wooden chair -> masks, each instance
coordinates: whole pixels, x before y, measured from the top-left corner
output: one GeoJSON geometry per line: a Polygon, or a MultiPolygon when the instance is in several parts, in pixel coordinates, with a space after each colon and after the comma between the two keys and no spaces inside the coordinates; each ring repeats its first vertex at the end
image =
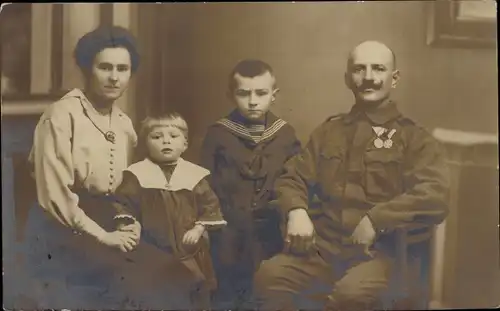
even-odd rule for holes
{"type": "Polygon", "coordinates": [[[414,309],[421,310],[425,310],[429,308],[430,297],[431,293],[431,285],[430,281],[432,250],[432,242],[435,230],[435,226],[416,224],[414,225],[397,228],[393,234],[395,244],[396,268],[394,275],[390,283],[388,292],[384,300],[384,308],[394,310],[409,310],[414,309]]]}

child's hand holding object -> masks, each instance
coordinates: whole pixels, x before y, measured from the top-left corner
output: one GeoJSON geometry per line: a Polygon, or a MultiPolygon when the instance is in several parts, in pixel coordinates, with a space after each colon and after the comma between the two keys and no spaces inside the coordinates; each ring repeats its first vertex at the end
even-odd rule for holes
{"type": "Polygon", "coordinates": [[[199,240],[203,234],[206,228],[202,225],[198,224],[184,234],[183,239],[183,243],[185,244],[192,245],[197,244],[199,240]]]}

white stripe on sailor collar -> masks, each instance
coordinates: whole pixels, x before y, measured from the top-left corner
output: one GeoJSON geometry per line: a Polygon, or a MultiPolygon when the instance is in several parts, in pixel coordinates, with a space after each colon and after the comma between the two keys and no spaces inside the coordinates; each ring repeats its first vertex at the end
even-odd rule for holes
{"type": "Polygon", "coordinates": [[[271,137],[279,131],[286,123],[286,121],[279,119],[273,122],[273,124],[264,130],[262,136],[251,135],[249,129],[244,126],[234,121],[230,120],[226,118],[224,118],[216,122],[235,132],[238,134],[258,142],[265,140],[271,137]]]}

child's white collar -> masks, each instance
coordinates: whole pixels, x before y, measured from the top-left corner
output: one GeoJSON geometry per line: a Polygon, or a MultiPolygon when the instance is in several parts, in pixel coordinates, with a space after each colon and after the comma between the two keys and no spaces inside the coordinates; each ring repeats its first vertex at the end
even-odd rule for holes
{"type": "Polygon", "coordinates": [[[202,167],[180,158],[178,160],[169,182],[167,180],[162,170],[159,165],[146,158],[146,159],[132,165],[128,168],[126,170],[134,174],[143,188],[150,188],[174,191],[183,190],[181,189],[191,190],[204,178],[210,174],[208,170],[202,167]]]}

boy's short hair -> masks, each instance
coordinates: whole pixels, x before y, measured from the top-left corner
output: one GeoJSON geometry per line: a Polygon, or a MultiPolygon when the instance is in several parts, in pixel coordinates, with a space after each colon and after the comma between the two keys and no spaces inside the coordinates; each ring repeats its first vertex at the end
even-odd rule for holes
{"type": "MultiPolygon", "coordinates": [[[[242,76],[251,78],[262,75],[268,72],[274,77],[274,73],[272,67],[267,63],[261,60],[255,59],[246,59],[239,62],[233,69],[230,74],[228,78],[228,87],[230,92],[234,91],[237,86],[237,83],[234,77],[237,73],[242,76]]],[[[272,87],[276,87],[276,83],[272,87]]]]}
{"type": "Polygon", "coordinates": [[[167,112],[169,113],[164,113],[157,116],[148,116],[141,122],[140,127],[138,138],[138,152],[140,158],[144,158],[147,156],[147,152],[146,143],[147,137],[155,127],[162,126],[172,126],[178,128],[182,133],[186,139],[186,142],[188,139],[189,131],[187,122],[179,113],[175,112],[167,112]]]}

